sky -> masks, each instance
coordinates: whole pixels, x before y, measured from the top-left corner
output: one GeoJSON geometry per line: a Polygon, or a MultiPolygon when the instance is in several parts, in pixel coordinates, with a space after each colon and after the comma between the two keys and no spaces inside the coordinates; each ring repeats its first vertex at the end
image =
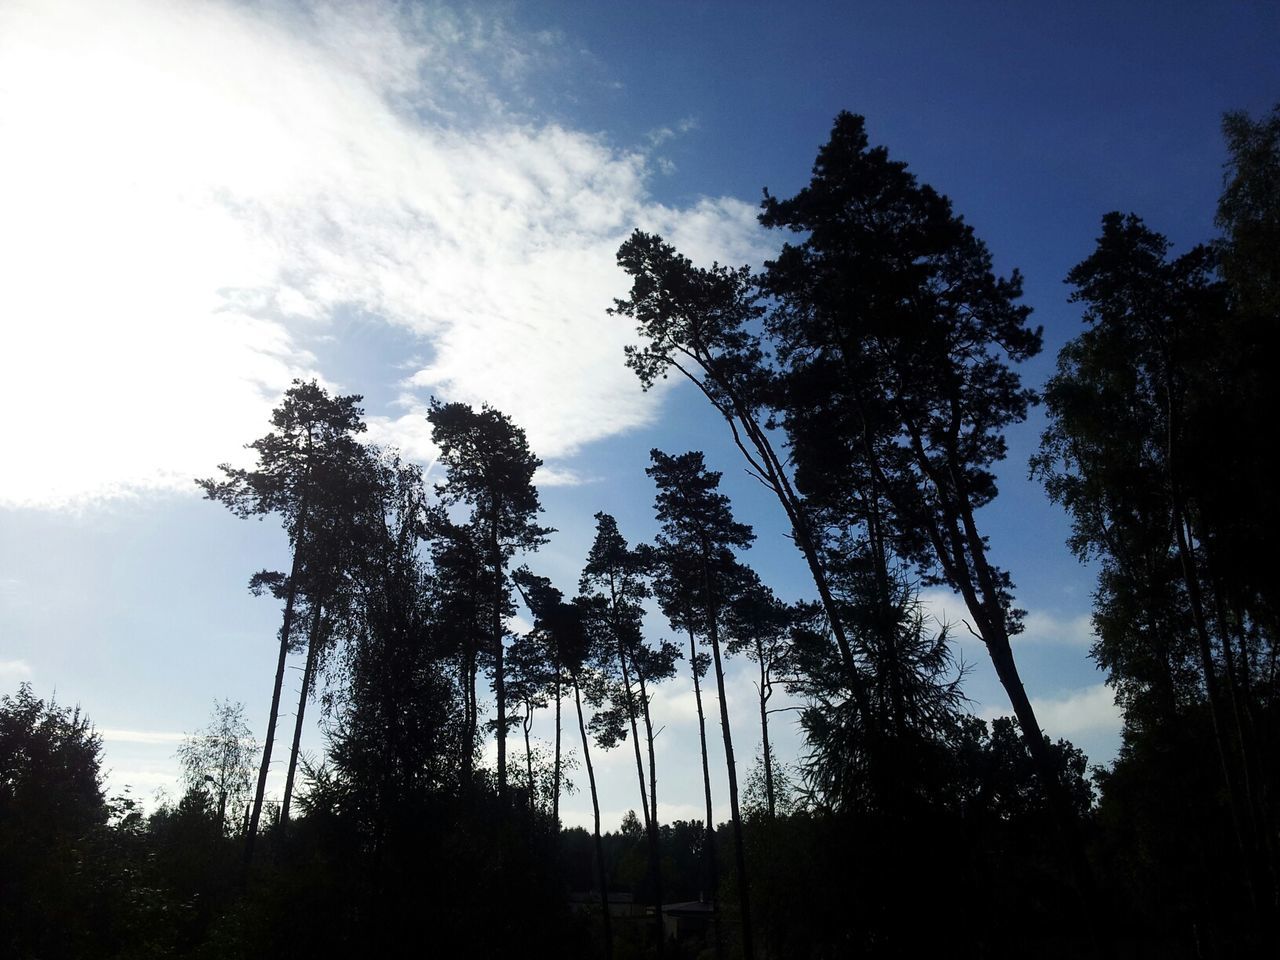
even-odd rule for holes
{"type": "MultiPolygon", "coordinates": [[[[553,538],[531,564],[571,592],[591,540],[595,510],[612,512],[633,543],[655,534],[647,451],[702,449],[759,541],[746,558],[784,598],[813,595],[776,505],[763,498],[700,397],[671,381],[645,394],[621,359],[633,331],[605,310],[629,287],[613,256],[632,228],[658,232],[696,262],[762,263],[780,242],[754,222],[763,187],[783,197],[800,188],[840,109],[865,114],[870,136],[946,195],[991,248],[998,271],[1019,267],[1047,349],[1021,372],[1039,387],[1081,319],[1061,278],[1090,251],[1105,211],[1135,211],[1182,249],[1214,237],[1213,209],[1222,181],[1221,113],[1266,110],[1280,98],[1280,7],[1272,3],[966,3],[539,2],[499,4],[182,0],[0,0],[0,401],[7,414],[0,472],[0,693],[30,681],[38,695],[81,705],[103,735],[108,789],[177,794],[176,745],[208,721],[214,699],[242,700],[259,740],[266,729],[279,606],[244,589],[253,570],[288,567],[288,545],[277,523],[241,521],[201,498],[192,480],[243,458],[292,378],[316,378],[334,391],[363,394],[370,436],[433,468],[425,408],[430,397],[493,405],[514,417],[546,464],[537,476],[553,538]]],[[[980,517],[998,563],[1012,572],[1028,627],[1014,648],[1044,728],[1107,764],[1118,749],[1119,711],[1089,656],[1092,573],[1066,550],[1067,520],[1026,474],[1042,423],[1038,414],[1011,432],[999,499],[980,517]]],[[[657,696],[661,819],[697,817],[703,803],[688,669],[657,696]]],[[[953,629],[973,711],[989,718],[1009,711],[983,648],[953,629]]],[[[730,664],[728,697],[742,778],[758,745],[750,663],[730,664]]],[[[599,758],[606,827],[639,802],[629,746],[599,758]]],[[[803,751],[793,713],[778,714],[772,733],[784,758],[803,751]]],[[[946,591],[924,593],[936,618],[958,625],[964,610],[946,591]]],[[[587,823],[590,801],[581,791],[562,805],[566,823],[587,823]]],[[[304,744],[317,757],[324,737],[311,723],[304,744]]],[[[284,697],[293,702],[301,669],[292,669],[284,697]]]]}

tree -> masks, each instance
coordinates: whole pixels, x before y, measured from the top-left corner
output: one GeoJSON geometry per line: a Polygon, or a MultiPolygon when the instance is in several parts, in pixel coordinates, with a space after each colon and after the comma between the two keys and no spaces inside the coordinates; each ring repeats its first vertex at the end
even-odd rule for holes
{"type": "Polygon", "coordinates": [[[505,565],[517,551],[533,551],[546,542],[549,529],[538,526],[533,520],[542,508],[532,477],[542,462],[529,450],[524,431],[514,425],[510,418],[485,405],[479,413],[462,403],[443,404],[433,399],[428,415],[433,440],[448,471],[448,481],[437,489],[446,504],[468,503],[471,508],[471,522],[483,536],[491,588],[489,645],[493,663],[494,688],[497,705],[498,787],[500,797],[505,800],[507,785],[507,728],[504,656],[505,619],[512,611],[505,565]]]}
{"type": "MultiPolygon", "coordinates": [[[[534,648],[528,655],[533,665],[530,670],[538,675],[544,694],[550,696],[555,708],[555,729],[551,795],[551,821],[555,829],[559,830],[559,802],[563,782],[563,768],[574,765],[564,758],[562,748],[562,690],[567,678],[565,655],[560,646],[565,632],[557,632],[550,627],[558,621],[554,615],[547,624],[537,625],[530,637],[534,648]]],[[[513,573],[512,579],[527,608],[532,612],[534,601],[529,594],[530,585],[542,584],[549,587],[549,582],[536,577],[527,567],[523,566],[513,573]]],[[[568,630],[569,636],[575,636],[574,631],[568,630]]]]}
{"type": "Polygon", "coordinates": [[[720,473],[706,470],[702,452],[692,452],[673,457],[655,449],[650,453],[652,464],[646,471],[656,484],[655,510],[662,529],[656,544],[659,552],[687,557],[689,566],[699,571],[702,591],[702,617],[711,647],[720,705],[722,735],[725,752],[741,914],[744,957],[754,957],[749,890],[743,843],[736,766],[724,679],[720,636],[723,608],[727,601],[735,561],[733,551],[744,549],[755,539],[751,528],[734,520],[728,498],[718,492],[720,473]]]}
{"type": "Polygon", "coordinates": [[[248,799],[251,784],[252,760],[258,749],[244,716],[244,706],[241,702],[215,701],[208,726],[204,729],[186,737],[178,749],[177,756],[183,768],[188,790],[208,790],[217,798],[219,832],[226,829],[226,809],[238,810],[248,799]]]}
{"type": "MultiPolygon", "coordinates": [[[[680,549],[679,544],[667,542],[659,545],[644,545],[640,556],[653,584],[653,591],[672,628],[686,633],[689,641],[689,662],[694,687],[704,791],[705,811],[702,842],[703,882],[701,889],[714,908],[718,895],[718,869],[715,838],[716,832],[707,746],[705,717],[700,684],[710,667],[710,657],[698,650],[698,636],[702,634],[706,608],[696,558],[680,549]]],[[[716,956],[723,956],[723,947],[719,915],[714,913],[716,956]]]]}
{"type": "Polygon", "coordinates": [[[612,516],[596,513],[596,534],[580,579],[579,589],[585,608],[594,612],[606,642],[603,647],[608,653],[601,664],[620,682],[615,700],[630,726],[644,819],[646,829],[657,814],[651,808],[646,783],[638,730],[639,713],[638,696],[633,687],[633,655],[641,643],[642,602],[647,594],[640,567],[612,516]]]}
{"type": "Polygon", "coordinates": [[[458,741],[465,735],[458,720],[461,685],[452,682],[452,672],[443,668],[452,653],[439,627],[438,609],[433,606],[432,575],[423,557],[422,542],[429,532],[427,495],[420,468],[385,452],[376,462],[376,497],[356,519],[360,537],[359,562],[351,566],[351,602],[339,608],[346,616],[334,625],[344,638],[336,688],[330,698],[329,750],[338,801],[368,835],[376,858],[392,838],[414,830],[413,823],[430,797],[450,794],[457,782],[458,741]]]}
{"type": "Polygon", "coordinates": [[[589,661],[594,653],[582,603],[565,603],[561,592],[552,586],[548,579],[534,575],[523,567],[515,576],[526,603],[535,620],[535,628],[546,633],[572,683],[579,729],[593,807],[593,833],[596,871],[601,907],[606,957],[613,957],[613,939],[601,829],[599,799],[582,700],[583,683],[589,680],[589,661]]]}
{"type": "Polygon", "coordinates": [[[768,726],[769,702],[774,692],[775,674],[786,664],[793,614],[749,568],[743,567],[725,613],[726,651],[731,654],[744,654],[756,664],[758,672],[757,689],[762,740],[761,758],[767,816],[772,821],[776,815],[774,772],[776,763],[770,743],[768,726]]]}
{"type": "Polygon", "coordinates": [[[548,707],[548,697],[554,695],[557,679],[554,668],[546,656],[546,650],[535,632],[518,636],[509,648],[507,660],[510,673],[506,688],[509,705],[517,710],[525,745],[526,787],[530,819],[535,815],[538,791],[534,771],[534,754],[530,737],[535,711],[548,707]]]}
{"type": "Polygon", "coordinates": [[[436,630],[440,641],[456,661],[459,687],[463,695],[463,723],[459,746],[462,783],[471,786],[476,753],[479,748],[478,727],[479,704],[476,683],[479,670],[493,659],[488,654],[492,617],[488,609],[494,598],[492,590],[485,587],[487,576],[482,538],[473,523],[456,524],[449,520],[442,509],[431,513],[433,579],[431,588],[436,630]]]}
{"type": "Polygon", "coordinates": [[[1224,190],[1219,202],[1216,224],[1225,234],[1219,245],[1223,274],[1231,288],[1239,312],[1273,325],[1280,316],[1280,219],[1280,103],[1264,117],[1255,121],[1242,111],[1231,111],[1223,117],[1222,129],[1228,152],[1224,190]]]}
{"type": "Polygon", "coordinates": [[[662,895],[661,858],[657,803],[655,735],[649,707],[651,687],[672,675],[679,652],[669,642],[653,649],[645,643],[642,630],[643,602],[649,594],[641,555],[631,549],[611,515],[596,513],[597,532],[580,580],[580,593],[588,609],[598,611],[598,618],[608,635],[613,653],[603,666],[614,675],[615,702],[625,713],[633,743],[649,856],[649,869],[655,902],[654,921],[659,955],[663,952],[665,930],[662,918],[662,895]],[[637,723],[643,717],[648,766],[647,790],[637,723]]]}
{"type": "Polygon", "coordinates": [[[804,498],[797,492],[785,461],[771,440],[769,408],[775,387],[757,327],[765,311],[758,282],[749,267],[731,268],[715,264],[709,269],[696,268],[660,237],[637,230],[620,248],[616,259],[633,281],[628,299],[617,299],[610,312],[634,318],[641,344],[626,347],[626,361],[647,390],[674,370],[694,385],[725,419],[750,472],[774,494],[791,524],[793,540],[801,551],[830,620],[849,686],[862,699],[863,681],[836,608],[820,552],[820,536],[804,498]]]}
{"type": "Polygon", "coordinates": [[[1205,700],[1229,810],[1255,902],[1267,912],[1274,894],[1273,814],[1266,809],[1269,774],[1256,754],[1253,691],[1274,684],[1252,674],[1275,640],[1268,594],[1274,590],[1246,562],[1262,556],[1257,538],[1275,507],[1257,479],[1263,475],[1253,439],[1240,432],[1247,423],[1263,429],[1257,413],[1239,406],[1236,375],[1247,362],[1239,354],[1241,323],[1226,285],[1217,277],[1217,250],[1203,245],[1170,260],[1168,241],[1133,215],[1107,214],[1095,252],[1067,275],[1084,306],[1087,329],[1063,348],[1045,394],[1050,419],[1032,468],[1072,517],[1071,549],[1083,560],[1100,560],[1095,620],[1100,635],[1093,654],[1107,670],[1126,708],[1126,721],[1136,736],[1177,727],[1205,700]]]}
{"type": "Polygon", "coordinates": [[[102,790],[100,770],[102,740],[80,711],[36,698],[29,683],[21,684],[16,694],[0,696],[0,865],[0,952],[7,956],[71,957],[92,952],[96,932],[86,920],[85,904],[93,903],[93,842],[108,820],[108,806],[102,790]]]}
{"type": "Polygon", "coordinates": [[[1011,606],[1011,577],[992,562],[975,514],[997,496],[993,465],[1005,456],[1004,429],[1023,420],[1037,396],[1023,385],[1013,367],[1041,350],[1041,330],[1028,324],[1030,309],[1018,303],[1022,281],[1016,270],[1006,279],[993,274],[990,252],[944,197],[921,183],[882,147],[870,148],[862,117],[842,112],[816,159],[810,183],[787,201],[765,195],[761,223],[805,235],[802,242],[786,245],[767,266],[762,287],[779,303],[766,322],[782,368],[783,411],[798,409],[786,392],[814,376],[839,388],[832,401],[842,414],[825,434],[790,432],[795,456],[819,461],[832,446],[841,450],[840,462],[869,477],[890,511],[881,519],[898,551],[959,592],[1013,707],[1055,809],[1067,856],[1086,902],[1092,899],[1092,880],[1074,816],[1016,664],[1010,640],[1021,628],[1021,613],[1011,606]]]}
{"type": "Polygon", "coordinates": [[[197,480],[207,499],[222,503],[240,518],[280,514],[292,548],[292,569],[285,583],[285,604],[279,638],[280,647],[263,752],[245,847],[245,868],[251,863],[262,808],[276,730],[285,665],[294,626],[295,605],[309,558],[335,519],[350,509],[348,485],[354,464],[361,462],[364,453],[355,436],[365,430],[358,395],[332,397],[315,382],[295,381],[271,416],[273,431],[247,446],[257,455],[257,467],[250,470],[220,464],[225,480],[197,480]]]}

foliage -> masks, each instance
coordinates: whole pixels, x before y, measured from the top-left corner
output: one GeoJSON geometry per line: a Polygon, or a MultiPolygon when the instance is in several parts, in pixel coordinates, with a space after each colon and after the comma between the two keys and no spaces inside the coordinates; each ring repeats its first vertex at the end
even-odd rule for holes
{"type": "MultiPolygon", "coordinates": [[[[222,812],[239,810],[249,799],[253,761],[258,748],[244,717],[244,706],[241,702],[215,701],[209,726],[203,730],[188,736],[178,748],[177,756],[183,768],[188,791],[209,791],[209,796],[222,812]]],[[[230,826],[234,827],[234,817],[230,826]]]]}

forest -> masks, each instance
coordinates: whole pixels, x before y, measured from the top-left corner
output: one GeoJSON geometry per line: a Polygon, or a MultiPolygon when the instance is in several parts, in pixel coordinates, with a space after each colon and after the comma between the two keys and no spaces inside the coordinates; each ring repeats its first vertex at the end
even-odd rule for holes
{"type": "Polygon", "coordinates": [[[1280,609],[1274,555],[1280,524],[1264,461],[1279,404],[1273,367],[1280,321],[1280,104],[1266,116],[1226,113],[1218,235],[1182,253],[1137,213],[1102,211],[1098,239],[1065,278],[1082,321],[1046,384],[1026,384],[1018,367],[1043,349],[1017,270],[997,276],[989,249],[946,198],[868,137],[862,116],[839,114],[803,188],[787,199],[765,192],[758,213],[777,250],[761,267],[695,264],[658,235],[635,230],[616,253],[623,284],[609,312],[635,326],[624,362],[644,389],[672,377],[710,408],[791,532],[771,549],[797,551],[810,578],[808,600],[783,601],[750,565],[756,536],[699,450],[652,450],[646,471],[658,536],[644,543],[602,511],[577,583],[554,583],[538,565],[549,538],[520,411],[433,400],[428,417],[438,470],[367,441],[362,399],[298,379],[281,399],[247,466],[220,465],[196,482],[210,508],[283,526],[292,553],[289,569],[252,572],[248,588],[281,608],[268,727],[251,731],[241,704],[225,700],[179,750],[186,792],[153,810],[105,791],[92,703],[70,708],[24,684],[0,697],[0,956],[16,958],[308,957],[432,954],[629,958],[1057,957],[1272,958],[1280,948],[1280,609]],[[1122,748],[1110,767],[1093,767],[1071,742],[1046,736],[1018,672],[1016,575],[994,556],[983,526],[1000,508],[995,469],[1007,457],[1006,431],[1042,405],[1046,427],[1027,469],[1070,520],[1070,551],[1096,569],[1091,653],[1123,709],[1122,748]],[[662,758],[651,703],[673,683],[695,691],[705,815],[661,823],[662,758]],[[989,722],[969,712],[953,631],[970,631],[988,655],[1013,714],[989,722]],[[764,745],[756,761],[734,745],[725,676],[730,659],[749,664],[757,699],[748,718],[764,745]],[[638,803],[621,825],[603,823],[597,795],[602,751],[618,749],[638,803]],[[963,624],[938,624],[919,597],[930,586],[954,590],[967,612],[963,624]],[[803,755],[786,763],[770,747],[770,725],[796,722],[803,732],[803,755]],[[564,827],[559,805],[569,789],[591,798],[594,828],[564,827]],[[300,748],[305,722],[321,716],[325,753],[313,763],[300,748]],[[550,749],[530,742],[535,717],[554,726],[550,749]],[[288,664],[301,667],[300,699],[288,703],[288,664]],[[266,790],[269,770],[288,770],[279,797],[266,790]],[[770,701],[785,694],[801,709],[780,714],[770,701]]]}

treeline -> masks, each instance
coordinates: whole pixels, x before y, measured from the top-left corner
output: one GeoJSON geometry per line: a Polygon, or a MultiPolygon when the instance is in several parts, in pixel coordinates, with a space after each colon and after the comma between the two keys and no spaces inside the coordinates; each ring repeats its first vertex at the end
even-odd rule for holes
{"type": "Polygon", "coordinates": [[[748,565],[754,538],[699,452],[650,452],[656,539],[633,544],[606,513],[571,591],[537,573],[537,550],[549,540],[534,479],[540,463],[513,419],[494,409],[433,401],[428,417],[446,477],[434,486],[395,452],[364,445],[361,400],[298,381],[286,394],[248,469],[225,466],[201,490],[239,516],[279,518],[291,544],[290,570],[254,573],[249,586],[283,604],[267,734],[251,771],[239,712],[223,704],[207,732],[183,747],[188,793],[145,819],[132,801],[102,797],[98,740],[82,717],[21,690],[0,711],[0,949],[10,956],[294,956],[419,952],[455,942],[476,955],[795,957],[884,956],[1271,955],[1278,942],[1276,589],[1268,550],[1278,531],[1262,444],[1277,406],[1271,365],[1280,313],[1280,107],[1264,120],[1227,115],[1228,168],[1215,241],[1173,258],[1167,241],[1132,215],[1107,214],[1096,250],[1068,274],[1086,321],[1043,392],[1048,424],[1031,470],[1072,516],[1072,550],[1098,564],[1094,652],[1126,712],[1121,757],[1091,784],[1082,753],[1042,732],[1013,656],[1023,614],[983,532],[1008,431],[1041,399],[1015,369],[1042,349],[1016,274],[996,276],[988,249],[944,198],[867,139],[862,117],[840,115],[804,189],[785,201],[765,192],[760,221],[790,238],[762,269],[694,265],[659,237],[636,231],[617,254],[632,289],[613,306],[638,332],[625,358],[644,387],[679,374],[719,412],[748,469],[775,497],[813,581],[812,601],[784,603],[748,565]],[[662,824],[653,696],[670,682],[695,688],[705,819],[662,824]],[[990,724],[967,714],[948,632],[920,609],[920,585],[946,585],[959,594],[1015,714],[990,724]],[[619,746],[633,757],[637,806],[618,834],[601,824],[595,761],[619,746]],[[750,661],[762,751],[748,776],[724,688],[728,658],[750,661]],[[770,747],[771,699],[780,690],[802,703],[803,757],[788,765],[770,747]],[[593,830],[561,830],[560,802],[571,780],[592,799],[593,830]],[[314,767],[299,756],[309,702],[321,709],[327,750],[314,767]],[[278,730],[289,657],[303,664],[293,730],[278,730]],[[283,796],[271,803],[265,785],[274,761],[286,771],[283,796]],[[539,710],[555,731],[545,749],[530,737],[539,710]],[[717,783],[726,783],[730,822],[714,824],[717,783]],[[726,768],[712,771],[706,738],[721,738],[726,768]],[[671,632],[651,636],[645,616],[659,611],[671,632]],[[522,609],[533,629],[512,632],[522,609]]]}

